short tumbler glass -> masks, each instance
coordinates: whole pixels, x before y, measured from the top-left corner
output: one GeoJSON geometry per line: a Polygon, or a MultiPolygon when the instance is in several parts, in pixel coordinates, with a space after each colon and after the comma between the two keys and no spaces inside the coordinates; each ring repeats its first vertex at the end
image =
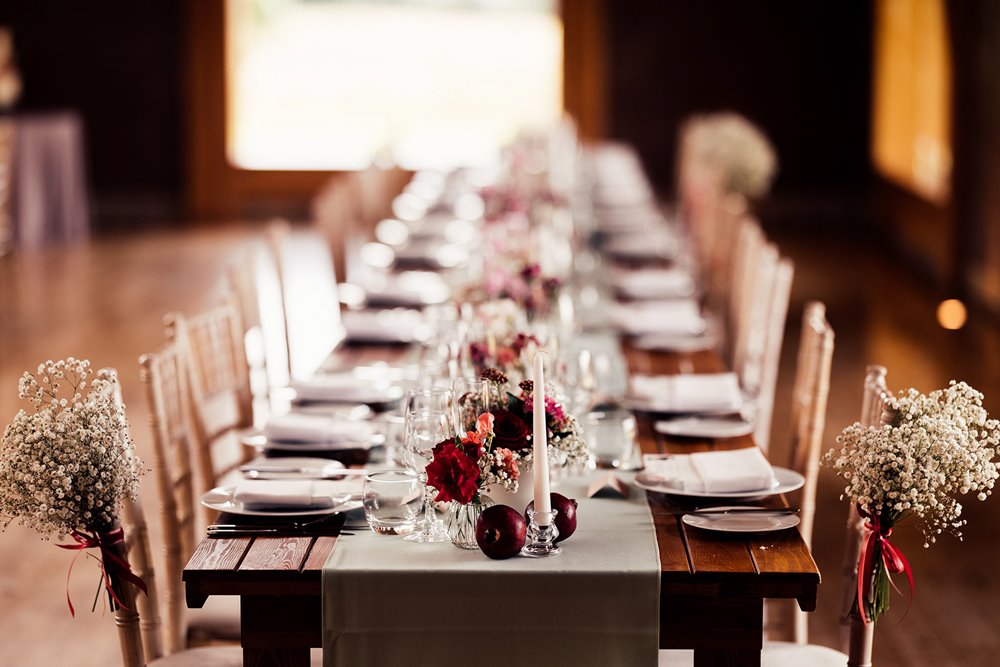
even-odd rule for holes
{"type": "Polygon", "coordinates": [[[363,503],[366,520],[373,531],[380,535],[406,535],[413,532],[420,512],[423,487],[417,475],[411,471],[401,470],[389,470],[369,474],[365,480],[363,490],[363,503]]]}
{"type": "Polygon", "coordinates": [[[589,448],[599,468],[618,468],[627,469],[636,463],[637,432],[636,419],[630,411],[614,408],[606,410],[590,412],[584,422],[584,433],[589,448]]]}

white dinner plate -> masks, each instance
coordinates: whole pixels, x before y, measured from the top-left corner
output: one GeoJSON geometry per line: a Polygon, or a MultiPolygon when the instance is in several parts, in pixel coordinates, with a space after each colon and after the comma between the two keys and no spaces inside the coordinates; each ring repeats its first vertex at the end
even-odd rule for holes
{"type": "MultiPolygon", "coordinates": [[[[797,514],[777,513],[771,514],[744,513],[724,514],[693,513],[683,515],[682,520],[685,524],[702,529],[719,532],[738,533],[762,533],[783,530],[797,526],[800,522],[800,518],[797,514]]],[[[723,506],[712,508],[715,510],[742,509],[747,506],[723,506]]]]}
{"type": "Polygon", "coordinates": [[[656,421],[653,428],[661,434],[686,437],[711,438],[727,438],[743,436],[753,433],[755,425],[751,422],[735,418],[704,416],[694,416],[670,420],[656,421]]]}
{"type": "Polygon", "coordinates": [[[656,481],[643,478],[643,472],[637,475],[634,482],[637,487],[647,490],[676,496],[727,499],[737,499],[763,497],[782,494],[796,490],[804,485],[805,479],[800,473],[790,469],[774,466],[773,471],[777,480],[777,485],[764,489],[725,493],[718,493],[691,491],[687,491],[656,481]]]}
{"type": "Polygon", "coordinates": [[[313,479],[329,477],[336,477],[337,472],[346,468],[342,462],[323,458],[305,457],[280,457],[276,458],[260,458],[240,466],[240,471],[247,477],[253,479],[313,479]]]}
{"type": "Polygon", "coordinates": [[[668,351],[685,353],[696,352],[712,349],[718,346],[719,340],[717,335],[713,332],[707,332],[701,335],[688,335],[669,333],[651,333],[642,335],[635,339],[634,343],[635,347],[646,350],[668,351]]]}
{"type": "Polygon", "coordinates": [[[234,499],[235,486],[229,485],[215,488],[205,493],[201,499],[202,505],[220,512],[244,516],[269,517],[284,517],[315,516],[341,513],[362,507],[362,501],[349,494],[344,494],[344,500],[334,506],[314,509],[305,508],[271,509],[249,509],[234,499]]]}
{"type": "Polygon", "coordinates": [[[366,450],[384,444],[386,435],[374,432],[370,438],[362,440],[340,440],[329,442],[306,442],[272,441],[262,432],[254,429],[243,432],[240,439],[245,446],[254,447],[262,451],[290,451],[306,453],[313,452],[333,452],[351,450],[366,450]]]}

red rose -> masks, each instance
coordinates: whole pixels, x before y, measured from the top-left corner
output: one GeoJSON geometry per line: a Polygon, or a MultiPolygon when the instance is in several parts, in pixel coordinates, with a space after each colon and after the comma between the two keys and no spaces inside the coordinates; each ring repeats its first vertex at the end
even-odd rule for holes
{"type": "Polygon", "coordinates": [[[455,443],[445,441],[435,447],[433,460],[426,466],[427,483],[438,491],[434,501],[439,502],[457,501],[462,504],[470,503],[479,489],[479,469],[477,463],[458,448],[455,443]]]}
{"type": "Polygon", "coordinates": [[[530,430],[523,420],[510,412],[505,410],[497,410],[494,414],[494,446],[508,449],[515,452],[528,450],[530,446],[528,440],[530,430]]]}

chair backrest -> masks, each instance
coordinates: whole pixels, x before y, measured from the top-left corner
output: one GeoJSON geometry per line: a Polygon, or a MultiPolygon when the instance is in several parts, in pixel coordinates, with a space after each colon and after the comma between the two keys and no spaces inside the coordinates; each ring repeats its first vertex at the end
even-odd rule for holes
{"type": "Polygon", "coordinates": [[[125,667],[144,665],[143,657],[147,661],[153,661],[164,655],[156,580],[146,521],[141,502],[137,500],[123,503],[123,525],[125,529],[129,563],[132,570],[146,585],[146,593],[137,596],[133,586],[125,585],[131,592],[134,604],[126,603],[129,608],[116,611],[116,623],[119,627],[119,638],[125,667]],[[141,641],[137,641],[134,626],[137,619],[141,641]]]}
{"type": "MultiPolygon", "coordinates": [[[[146,583],[147,594],[137,595],[136,589],[129,583],[117,578],[113,580],[115,593],[123,605],[115,608],[114,615],[124,667],[143,667],[147,660],[151,661],[163,656],[158,605],[158,596],[146,522],[141,503],[138,498],[134,500],[126,499],[122,502],[121,524],[125,530],[125,544],[112,545],[110,549],[119,557],[128,562],[133,572],[146,583]]],[[[108,386],[112,398],[120,409],[125,409],[119,382],[108,386]]],[[[105,369],[117,376],[115,369],[105,369]]]]}
{"type": "MultiPolygon", "coordinates": [[[[849,655],[849,667],[867,667],[871,664],[874,624],[865,624],[856,612],[854,603],[857,595],[858,560],[864,533],[863,521],[854,506],[848,509],[847,532],[842,570],[842,601],[840,622],[841,628],[841,649],[849,655]]],[[[886,384],[886,367],[871,364],[866,370],[860,422],[862,426],[878,426],[891,423],[895,416],[891,408],[893,398],[886,384]]]]}
{"type": "Polygon", "coordinates": [[[775,266],[767,301],[765,338],[762,345],[760,368],[760,381],[757,391],[757,417],[754,438],[764,451],[768,451],[770,438],[775,394],[781,356],[781,352],[794,273],[794,264],[789,258],[780,257],[775,266]]]}
{"type": "Polygon", "coordinates": [[[745,355],[751,321],[754,293],[756,286],[756,280],[761,264],[761,257],[768,242],[758,222],[747,216],[740,221],[733,258],[733,265],[730,275],[729,299],[715,312],[721,312],[726,318],[727,331],[728,361],[733,369],[741,366],[745,355]]]}
{"type": "Polygon", "coordinates": [[[344,334],[340,316],[340,302],[331,253],[323,235],[316,230],[305,228],[273,235],[270,247],[279,278],[286,325],[291,379],[311,376],[327,358],[332,350],[342,339],[344,334]]]}
{"type": "Polygon", "coordinates": [[[153,462],[160,498],[160,515],[163,533],[164,564],[166,572],[165,600],[166,604],[167,645],[171,652],[184,648],[186,632],[184,623],[185,597],[181,577],[187,556],[192,553],[197,541],[194,487],[191,454],[196,439],[191,421],[190,397],[187,387],[187,366],[178,342],[170,342],[156,353],[140,357],[141,377],[145,385],[150,416],[149,420],[153,438],[153,462]]]}
{"type": "Polygon", "coordinates": [[[707,237],[700,244],[702,254],[701,258],[702,278],[706,291],[706,303],[715,312],[728,313],[734,298],[734,291],[742,285],[734,278],[743,248],[740,242],[745,227],[750,224],[759,228],[755,221],[749,217],[746,199],[740,195],[726,194],[720,196],[713,204],[712,210],[708,212],[711,222],[706,224],[705,233],[707,237]]]}
{"type": "Polygon", "coordinates": [[[255,426],[260,426],[271,411],[271,388],[287,386],[290,378],[288,371],[288,346],[281,286],[272,254],[255,245],[250,248],[230,264],[227,270],[227,285],[230,293],[229,297],[238,307],[242,323],[244,344],[250,376],[255,426]]]}
{"type": "MultiPolygon", "coordinates": [[[[781,257],[775,245],[764,242],[762,246],[746,253],[745,266],[740,267],[738,285],[742,285],[734,313],[735,325],[732,329],[733,346],[732,367],[739,377],[741,386],[755,403],[755,441],[763,451],[768,452],[776,383],[793,276],[795,268],[789,259],[781,257]]],[[[752,226],[747,226],[744,238],[750,246],[762,240],[752,226]]]]}
{"type": "MultiPolygon", "coordinates": [[[[190,317],[173,312],[166,317],[166,332],[168,339],[178,344],[185,369],[186,386],[190,402],[193,439],[193,452],[203,492],[215,487],[220,479],[251,458],[251,449],[241,445],[237,436],[238,431],[251,427],[253,423],[249,370],[247,363],[239,314],[232,301],[190,317]]],[[[206,510],[206,517],[211,519],[213,512],[206,510]]]]}
{"type": "Polygon", "coordinates": [[[280,307],[283,335],[283,344],[289,380],[291,378],[293,365],[290,347],[290,339],[288,309],[285,297],[286,292],[285,266],[284,258],[286,239],[290,232],[290,226],[286,220],[276,220],[268,225],[267,232],[268,247],[275,271],[278,287],[278,303],[280,307]]]}
{"type": "Polygon", "coordinates": [[[791,468],[802,473],[806,480],[801,493],[799,531],[807,545],[811,546],[816,502],[816,491],[825,423],[835,336],[833,330],[827,320],[825,304],[819,302],[808,302],[803,312],[802,325],[790,415],[791,468]]]}
{"type": "MultiPolygon", "coordinates": [[[[799,494],[800,520],[799,531],[806,544],[811,546],[815,516],[818,475],[822,450],[834,344],[834,332],[827,320],[825,304],[818,302],[808,302],[804,310],[790,414],[790,449],[791,467],[805,476],[805,482],[799,494]]],[[[792,639],[798,643],[806,643],[808,634],[808,614],[798,609],[796,604],[793,616],[792,639]]]]}

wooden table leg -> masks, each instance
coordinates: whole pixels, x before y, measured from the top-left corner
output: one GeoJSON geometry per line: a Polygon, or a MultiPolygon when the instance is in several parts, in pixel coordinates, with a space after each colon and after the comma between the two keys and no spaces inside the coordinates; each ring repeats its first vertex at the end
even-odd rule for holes
{"type": "Polygon", "coordinates": [[[308,667],[310,663],[310,648],[322,646],[321,596],[241,596],[241,644],[243,648],[245,666],[308,667]]]}
{"type": "Polygon", "coordinates": [[[673,595],[669,594],[662,596],[660,616],[661,624],[660,636],[660,648],[673,649],[693,649],[695,667],[760,667],[763,630],[763,599],[755,598],[673,595]]]}
{"type": "Polygon", "coordinates": [[[761,653],[759,649],[754,650],[734,649],[695,649],[694,654],[694,667],[761,667],[761,653]]]}
{"type": "Polygon", "coordinates": [[[265,649],[243,648],[243,667],[293,667],[308,666],[310,662],[310,648],[265,649]]]}

